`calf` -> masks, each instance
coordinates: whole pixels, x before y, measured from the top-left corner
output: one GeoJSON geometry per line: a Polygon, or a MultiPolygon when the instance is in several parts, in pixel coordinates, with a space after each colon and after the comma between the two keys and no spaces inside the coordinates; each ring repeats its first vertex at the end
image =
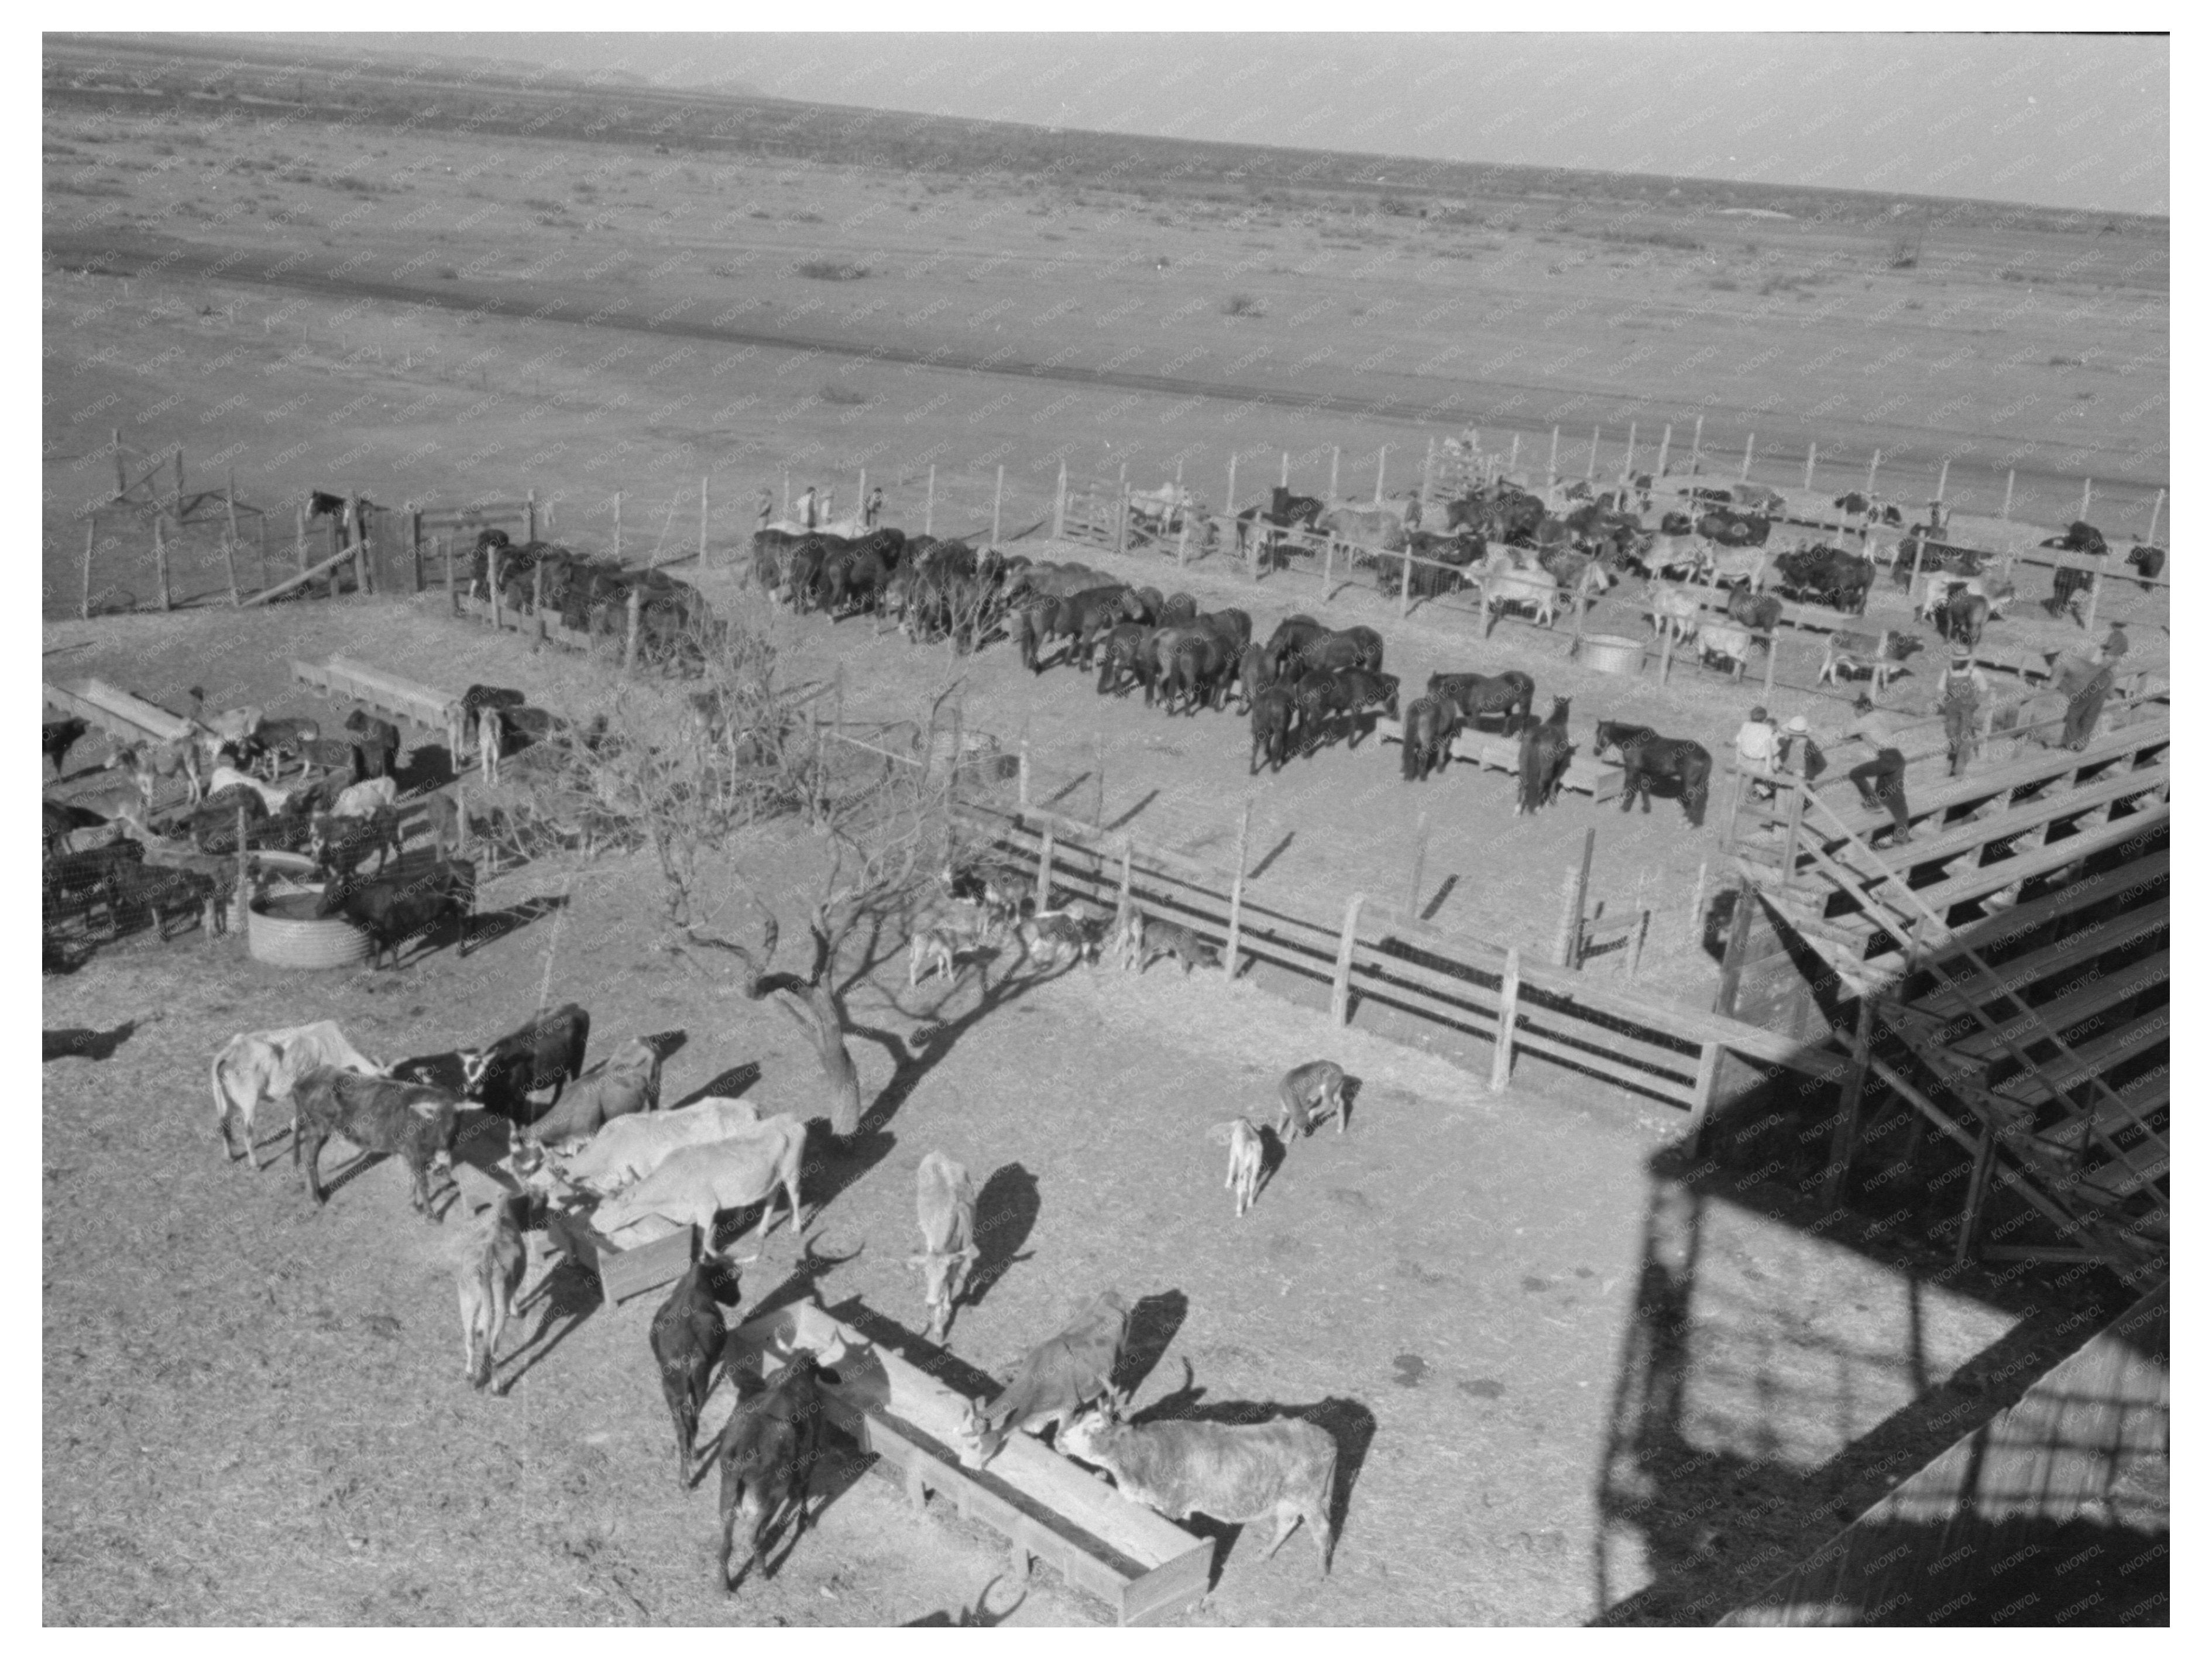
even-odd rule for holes
{"type": "Polygon", "coordinates": [[[916,988],[925,977],[954,976],[957,940],[946,931],[927,927],[911,936],[909,946],[909,988],[916,988]]]}
{"type": "Polygon", "coordinates": [[[1346,1075],[1337,1063],[1324,1060],[1307,1063],[1287,1072],[1278,1087],[1280,1111],[1277,1128],[1279,1135],[1294,1127],[1299,1138],[1304,1138],[1321,1118],[1333,1112],[1336,1116],[1340,1134],[1345,1131],[1346,1114],[1342,1096],[1346,1075]]]}
{"type": "Polygon", "coordinates": [[[404,855],[398,814],[390,807],[379,807],[371,814],[361,817],[318,813],[310,820],[309,854],[327,878],[347,883],[373,851],[376,856],[378,874],[382,875],[390,861],[404,855]]]}
{"type": "Polygon", "coordinates": [[[620,1118],[604,1126],[581,1150],[562,1158],[559,1168],[562,1182],[608,1195],[646,1177],[682,1148],[723,1140],[758,1127],[757,1109],[750,1102],[729,1097],[708,1097],[681,1109],[620,1118]]]}
{"type": "Polygon", "coordinates": [[[252,738],[258,750],[256,765],[265,763],[265,776],[272,783],[280,774],[286,761],[305,765],[309,744],[320,741],[319,723],[304,717],[289,717],[263,721],[252,738]]]}
{"type": "Polygon", "coordinates": [[[544,1145],[585,1139],[595,1134],[606,1122],[635,1114],[657,1112],[660,1099],[661,1061],[658,1049],[642,1039],[634,1037],[619,1047],[606,1059],[580,1076],[556,1107],[526,1127],[526,1134],[544,1145]]]}
{"type": "Polygon", "coordinates": [[[1263,1164],[1263,1143],[1259,1128],[1247,1117],[1240,1116],[1210,1129],[1208,1138],[1216,1144],[1225,1144],[1228,1148],[1228,1171],[1224,1185],[1233,1191],[1236,1214],[1241,1218],[1255,1201],[1263,1164]]]}
{"type": "Polygon", "coordinates": [[[1838,629],[1828,635],[1823,662],[1815,683],[1834,683],[1841,672],[1870,672],[1876,691],[1885,689],[1888,677],[1899,665],[1890,658],[1890,634],[1886,629],[1875,635],[1838,629]]]}
{"type": "Polygon", "coordinates": [[[823,1370],[816,1353],[801,1348],[769,1379],[763,1393],[738,1404],[725,1424],[719,1443],[720,1540],[718,1568],[726,1593],[736,1589],[730,1566],[736,1523],[742,1516],[747,1529],[747,1549],[739,1576],[759,1559],[761,1543],[771,1517],[788,1500],[794,1510],[793,1544],[806,1524],[805,1498],[821,1436],[823,1370]]]}
{"type": "Polygon", "coordinates": [[[1024,960],[1043,959],[1048,967],[1065,966],[1096,956],[1097,940],[1083,919],[1070,910],[1030,912],[1018,924],[1017,937],[1024,960]]]}
{"type": "Polygon", "coordinates": [[[389,774],[366,779],[340,789],[332,801],[331,811],[335,817],[367,817],[397,806],[398,791],[396,781],[389,774]]]}
{"type": "Polygon", "coordinates": [[[980,1254],[975,1241],[975,1190],[965,1167],[933,1150],[925,1155],[917,1169],[917,1219],[923,1238],[923,1250],[907,1258],[908,1264],[919,1267],[924,1274],[926,1304],[931,1312],[927,1334],[931,1341],[942,1344],[948,1332],[953,1310],[980,1254]]]}
{"type": "Polygon", "coordinates": [[[404,881],[398,877],[383,878],[354,887],[335,879],[325,886],[319,915],[341,914],[371,936],[373,965],[380,965],[387,956],[396,961],[398,950],[407,940],[427,933],[450,915],[458,923],[458,954],[465,959],[469,951],[468,921],[472,912],[476,868],[469,860],[444,860],[404,881]]]}
{"type": "Polygon", "coordinates": [[[654,1314],[647,1334],[675,1430],[680,1492],[690,1490],[699,1414],[712,1385],[714,1367],[724,1353],[727,1327],[714,1291],[717,1274],[728,1269],[720,1258],[706,1254],[695,1261],[654,1314]]]}
{"type": "Polygon", "coordinates": [[[464,1334],[464,1378],[478,1390],[488,1386],[495,1365],[495,1351],[526,1270],[527,1253],[522,1231],[522,1214],[530,1202],[526,1194],[507,1194],[479,1212],[474,1233],[455,1271],[459,1305],[464,1334]]]}
{"type": "Polygon", "coordinates": [[[565,1083],[580,1075],[591,1024],[589,1013],[571,1002],[540,1017],[486,1048],[460,1050],[466,1082],[465,1097],[518,1123],[529,1121],[532,1109],[527,1096],[534,1090],[550,1086],[556,1104],[565,1083]]]}
{"type": "Polygon", "coordinates": [[[1178,960],[1186,976],[1194,967],[1220,967],[1220,952],[1183,925],[1154,917],[1147,920],[1138,968],[1140,973],[1157,959],[1171,954],[1178,960]]]}
{"type": "Polygon", "coordinates": [[[85,720],[75,716],[62,720],[42,723],[42,754],[58,777],[62,774],[66,756],[70,748],[88,734],[90,728],[85,720]]]}
{"type": "Polygon", "coordinates": [[[780,1190],[788,1201],[794,1231],[804,1230],[799,1179],[806,1138],[804,1125],[790,1115],[779,1113],[726,1139],[678,1149],[641,1181],[600,1206],[593,1219],[599,1231],[611,1235],[654,1217],[677,1226],[697,1225],[702,1243],[710,1248],[720,1212],[763,1204],[757,1237],[763,1239],[776,1220],[773,1200],[780,1190]]]}
{"type": "Polygon", "coordinates": [[[434,1167],[449,1172],[460,1102],[444,1091],[318,1066],[302,1076],[295,1089],[294,1159],[299,1164],[304,1152],[307,1188],[319,1208],[328,1200],[318,1181],[318,1162],[324,1146],[335,1133],[367,1152],[399,1154],[410,1171],[412,1207],[434,1224],[441,1218],[430,1204],[429,1177],[434,1167]]]}
{"type": "Polygon", "coordinates": [[[189,737],[162,742],[148,740],[118,747],[109,758],[109,768],[131,770],[148,810],[152,810],[155,785],[161,779],[182,776],[190,805],[198,806],[205,796],[199,748],[189,737]]]}
{"type": "Polygon", "coordinates": [[[1049,1424],[1062,1429],[1087,1403],[1113,1393],[1112,1377],[1126,1340],[1129,1313],[1118,1294],[1109,1291],[1080,1309],[1063,1331],[1027,1352],[1005,1386],[988,1406],[979,1398],[969,1401],[959,1433],[961,1463],[971,1470],[986,1467],[1016,1427],[1036,1435],[1049,1424]]]}
{"type": "Polygon", "coordinates": [[[228,1040],[215,1055],[210,1067],[211,1090],[227,1160],[234,1161],[229,1123],[234,1112],[240,1120],[246,1158],[258,1171],[260,1168],[252,1138],[253,1119],[261,1103],[291,1099],[301,1077],[317,1066],[326,1066],[371,1076],[387,1075],[387,1068],[355,1048],[335,1022],[323,1021],[297,1027],[238,1034],[228,1040]]]}
{"type": "Polygon", "coordinates": [[[1249,1425],[1185,1420],[1126,1425],[1107,1411],[1092,1411],[1075,1419],[1060,1442],[1060,1449],[1108,1472],[1122,1494],[1179,1522],[1196,1512],[1235,1523],[1274,1517],[1277,1531],[1265,1554],[1270,1559],[1301,1519],[1316,1536],[1324,1576],[1329,1571],[1332,1540],[1329,1514],[1338,1447],[1326,1430],[1310,1421],[1291,1418],[1249,1425]]]}

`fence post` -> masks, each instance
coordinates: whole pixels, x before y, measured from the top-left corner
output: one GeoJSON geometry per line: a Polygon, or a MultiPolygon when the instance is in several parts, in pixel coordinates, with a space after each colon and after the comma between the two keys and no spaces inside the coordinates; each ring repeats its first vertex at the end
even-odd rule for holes
{"type": "Polygon", "coordinates": [[[1416,558],[1409,545],[1401,554],[1401,577],[1399,614],[1401,619],[1408,614],[1410,604],[1410,579],[1416,558]]]}
{"type": "Polygon", "coordinates": [[[422,514],[410,501],[406,507],[410,531],[410,562],[412,574],[412,592],[420,595],[424,586],[422,562],[422,514]]]}
{"type": "Polygon", "coordinates": [[[1559,966],[1571,969],[1577,968],[1579,921],[1577,872],[1571,867],[1563,872],[1562,907],[1554,953],[1559,966]]]}
{"type": "Polygon", "coordinates": [[[1812,490],[1817,447],[1816,442],[1808,442],[1804,473],[1802,489],[1808,493],[1812,490]]]}
{"type": "Polygon", "coordinates": [[[929,468],[926,497],[924,530],[926,535],[933,533],[934,489],[936,466],[933,463],[929,468]]]}
{"type": "Polygon", "coordinates": [[[1768,629],[1765,637],[1767,649],[1763,684],[1763,695],[1765,701],[1772,699],[1778,650],[1778,629],[1768,629]]]}
{"type": "Polygon", "coordinates": [[[234,538],[227,535],[222,544],[231,602],[234,609],[240,607],[240,599],[236,567],[234,538]]]}
{"type": "Polygon", "coordinates": [[[1236,482],[1237,455],[1232,451],[1228,464],[1226,493],[1224,499],[1224,514],[1233,520],[1235,514],[1236,482]]]}
{"type": "Polygon", "coordinates": [[[997,465],[992,518],[991,544],[994,549],[1000,544],[1001,535],[1001,508],[1003,495],[1004,468],[1003,464],[997,465]]]}
{"type": "Polygon", "coordinates": [[[159,607],[161,611],[167,612],[172,607],[167,554],[162,533],[161,515],[157,509],[153,526],[155,557],[159,607]]]}
{"type": "Polygon", "coordinates": [[[306,536],[306,508],[303,503],[295,507],[295,556],[296,574],[304,574],[308,567],[305,546],[306,536]]]}
{"type": "Polygon", "coordinates": [[[1227,933],[1224,957],[1224,974],[1232,982],[1237,975],[1241,934],[1241,909],[1247,862],[1249,833],[1251,814],[1251,802],[1248,797],[1241,811],[1237,846],[1236,867],[1231,895],[1227,933]]]}
{"type": "Polygon", "coordinates": [[[1100,830],[1103,830],[1104,765],[1103,737],[1094,738],[1094,825],[1100,830]]]}
{"type": "Polygon", "coordinates": [[[1671,422],[1663,424],[1662,440],[1659,447],[1657,461],[1652,476],[1656,478],[1664,477],[1671,443],[1671,422]]]}
{"type": "Polygon", "coordinates": [[[1374,499],[1374,506],[1380,507],[1383,501],[1385,477],[1389,445],[1380,446],[1378,452],[1377,472],[1374,499]]]}
{"type": "Polygon", "coordinates": [[[1419,921],[1419,908],[1429,835],[1429,818],[1425,810],[1418,815],[1414,850],[1412,864],[1411,881],[1407,906],[1407,916],[1413,921],[1419,921]]]}
{"type": "Polygon", "coordinates": [[[1127,463],[1124,459],[1120,467],[1115,500],[1115,516],[1110,548],[1117,555],[1126,551],[1128,509],[1127,463]]]}
{"type": "Polygon", "coordinates": [[[1700,940],[1702,929],[1701,926],[1708,876],[1708,861],[1701,859],[1689,910],[1686,942],[1693,946],[1700,940]]]}
{"type": "Polygon", "coordinates": [[[526,540],[532,541],[537,540],[537,511],[534,498],[534,486],[526,491],[526,540]]]}
{"type": "MultiPolygon", "coordinates": [[[[465,783],[458,775],[455,781],[454,799],[457,823],[458,854],[465,858],[469,854],[470,823],[465,799],[465,783]]],[[[458,773],[459,759],[458,756],[451,757],[451,763],[458,773]]]]}
{"type": "Polygon", "coordinates": [[[1637,919],[1626,959],[1625,975],[1627,981],[1632,983],[1637,977],[1652,913],[1649,907],[1638,904],[1637,919]]]}
{"type": "Polygon", "coordinates": [[[2149,526],[2144,539],[2147,544],[2155,545],[2158,525],[2164,502],[2166,490],[2160,487],[2155,496],[2149,520],[2149,526]]]}
{"type": "Polygon", "coordinates": [[[1357,926],[1364,896],[1355,892],[1348,901],[1344,915],[1332,986],[1330,1024],[1340,1029],[1349,1024],[1350,981],[1357,926]]]}
{"type": "Polygon", "coordinates": [[[1517,430],[1512,434],[1510,451],[1507,465],[1509,473],[1517,471],[1517,458],[1521,440],[1521,434],[1517,430]]]}
{"type": "Polygon", "coordinates": [[[1632,459],[1637,433],[1637,422],[1632,420],[1624,455],[1620,482],[1625,487],[1632,471],[1632,459]]]}
{"type": "Polygon", "coordinates": [[[1323,602],[1328,601],[1331,592],[1333,573],[1333,559],[1335,538],[1333,534],[1327,538],[1324,545],[1323,602]]]}
{"type": "Polygon", "coordinates": [[[1948,481],[1948,473],[1950,458],[1947,453],[1942,459],[1940,468],[1935,498],[1936,502],[1940,505],[1946,497],[1948,481]]]}
{"type": "Polygon", "coordinates": [[[1018,753],[1018,806],[1025,811],[1030,804],[1030,757],[1028,739],[1024,737],[1021,741],[1018,753]]]}
{"type": "Polygon", "coordinates": [[[1189,537],[1189,514],[1185,511],[1181,518],[1176,551],[1176,563],[1180,569],[1187,564],[1189,537]]]}
{"type": "Polygon", "coordinates": [[[1507,1087],[1512,1063],[1514,1026],[1516,1019],[1521,977],[1519,947],[1508,948],[1500,992],[1496,1038],[1489,1087],[1493,1093],[1507,1087]]]}
{"type": "Polygon", "coordinates": [[[1870,459],[1863,494],[1871,501],[1874,494],[1875,481],[1881,454],[1881,449],[1875,448],[1870,459]]]}
{"type": "Polygon", "coordinates": [[[1556,488],[1558,481],[1558,464],[1559,427],[1555,423],[1551,429],[1550,448],[1547,471],[1547,492],[1556,488]]]}
{"type": "Polygon", "coordinates": [[[1792,785],[1785,830],[1784,854],[1781,864],[1781,877],[1784,886],[1794,884],[1802,822],[1805,793],[1802,783],[1799,782],[1792,785]]]}
{"type": "Polygon", "coordinates": [[[1328,489],[1328,503],[1332,507],[1335,505],[1338,498],[1340,453],[1340,446],[1332,447],[1328,489]]]}
{"type": "Polygon", "coordinates": [[[92,567],[95,544],[96,518],[96,514],[87,520],[85,545],[82,570],[80,608],[81,619],[88,619],[90,615],[89,605],[92,567]]]}
{"type": "Polygon", "coordinates": [[[452,544],[448,537],[441,534],[436,539],[436,544],[443,562],[444,582],[450,614],[459,615],[459,610],[454,575],[452,544]]]}
{"type": "Polygon", "coordinates": [[[1048,821],[1042,827],[1036,890],[1036,908],[1042,911],[1049,908],[1050,881],[1054,847],[1054,831],[1048,821]]]}
{"type": "Polygon", "coordinates": [[[2103,572],[2100,568],[2092,573],[2089,597],[2084,617],[2083,626],[2086,632],[2094,633],[2100,594],[2103,572]]]}
{"type": "Polygon", "coordinates": [[[1830,1149],[1827,1178],[1823,1189],[1823,1203],[1832,1209],[1840,1200],[1858,1136],[1859,1119],[1870,1053],[1875,1000],[1869,993],[1861,993],[1851,1053],[1851,1068],[1847,1077],[1830,1149]]]}
{"type": "Polygon", "coordinates": [[[1419,499],[1425,514],[1432,492],[1437,446],[1435,437],[1431,434],[1427,442],[1421,481],[1419,499]]]}
{"type": "Polygon", "coordinates": [[[1053,522],[1053,539],[1057,542],[1064,538],[1067,483],[1066,464],[1063,458],[1059,465],[1055,489],[1055,498],[1053,522]]]}
{"type": "Polygon", "coordinates": [[[2076,518],[2086,522],[2091,507],[2093,488],[2091,478],[2085,477],[2083,483],[2081,506],[2076,518]]]}
{"type": "Polygon", "coordinates": [[[2013,503],[2017,469],[2008,469],[2006,487],[2001,513],[2001,520],[2009,521],[2013,503]]]}
{"type": "Polygon", "coordinates": [[[700,518],[698,554],[699,566],[702,571],[706,567],[708,556],[708,475],[702,475],[700,493],[700,518]]]}
{"type": "Polygon", "coordinates": [[[489,550],[487,575],[492,619],[495,635],[502,628],[502,553],[498,548],[489,550]]]}
{"type": "Polygon", "coordinates": [[[1698,473],[1700,465],[1702,442],[1703,416],[1701,412],[1694,419],[1692,449],[1689,471],[1693,477],[1698,473]]]}
{"type": "Polygon", "coordinates": [[[1668,678],[1674,629],[1670,622],[1660,629],[1660,679],[1662,688],[1666,685],[1668,678]]]}
{"type": "Polygon", "coordinates": [[[1703,1134],[1710,1115],[1723,1048],[1717,1041],[1708,1041],[1701,1048],[1698,1074],[1692,1087],[1691,1106],[1690,1140],[1693,1154],[1701,1149],[1703,1134]]]}
{"type": "Polygon", "coordinates": [[[641,611],[641,587],[631,586],[626,603],[627,624],[623,665],[623,675],[629,676],[634,670],[638,639],[641,611]]]}
{"type": "Polygon", "coordinates": [[[534,623],[537,644],[533,647],[533,650],[543,644],[546,635],[543,601],[543,580],[544,566],[542,561],[533,561],[532,590],[532,612],[534,623]]]}
{"type": "Polygon", "coordinates": [[[1745,448],[1744,457],[1739,476],[1740,481],[1747,481],[1755,443],[1755,433],[1747,435],[1745,448]]]}
{"type": "Polygon", "coordinates": [[[1585,483],[1593,480],[1595,475],[1595,464],[1600,439],[1601,428],[1594,424],[1592,439],[1585,473],[1585,483]]]}

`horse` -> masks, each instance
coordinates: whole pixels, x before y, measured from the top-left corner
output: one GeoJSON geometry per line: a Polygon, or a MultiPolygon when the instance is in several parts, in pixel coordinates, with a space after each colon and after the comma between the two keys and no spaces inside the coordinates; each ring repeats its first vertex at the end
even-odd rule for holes
{"type": "Polygon", "coordinates": [[[1236,677],[1243,699],[1243,706],[1240,713],[1249,714],[1255,696],[1273,683],[1273,664],[1264,645],[1247,645],[1240,655],[1236,677]]]}
{"type": "Polygon", "coordinates": [[[1177,696],[1184,698],[1183,713],[1193,714],[1201,706],[1216,706],[1222,682],[1231,658],[1219,638],[1207,632],[1195,629],[1188,631],[1176,644],[1170,660],[1165,665],[1167,685],[1164,706],[1171,714],[1177,696]]]}
{"type": "Polygon", "coordinates": [[[1449,748],[1462,726],[1456,703],[1449,696],[1425,695],[1406,705],[1402,725],[1401,744],[1402,776],[1408,782],[1422,781],[1449,759],[1449,748]]]}
{"type": "Polygon", "coordinates": [[[1117,625],[1108,633],[1099,653],[1100,670],[1097,690],[1099,694],[1123,694],[1135,680],[1138,653],[1150,629],[1141,623],[1127,623],[1117,625]]]}
{"type": "Polygon", "coordinates": [[[1463,722],[1479,726],[1481,715],[1500,713],[1505,716],[1503,730],[1509,736],[1530,717],[1535,688],[1533,678],[1519,671],[1508,671],[1494,677],[1474,673],[1432,673],[1425,690],[1430,696],[1447,696],[1454,702],[1463,722]]]}
{"type": "Polygon", "coordinates": [[[1290,690],[1273,684],[1253,694],[1250,705],[1251,756],[1247,775],[1256,775],[1263,753],[1271,770],[1279,771],[1288,757],[1291,730],[1297,705],[1290,690]]]}
{"type": "Polygon", "coordinates": [[[1601,756],[1608,747],[1617,751],[1623,767],[1622,811],[1626,813],[1641,796],[1645,814],[1649,814],[1650,786],[1658,779],[1674,779],[1691,826],[1702,827],[1712,764],[1710,752],[1692,740],[1662,737],[1649,727],[1601,720],[1598,724],[1595,751],[1601,756]]]}
{"type": "Polygon", "coordinates": [[[1235,522],[1235,550],[1239,558],[1245,555],[1252,537],[1264,525],[1267,530],[1260,544],[1262,556],[1275,560],[1291,544],[1278,532],[1292,528],[1315,530],[1326,504],[1319,498],[1295,495],[1286,497],[1284,512],[1279,518],[1267,507],[1257,503],[1237,513],[1235,522]]]}
{"type": "Polygon", "coordinates": [[[1519,761],[1521,786],[1515,812],[1534,814],[1539,807],[1556,800],[1573,746],[1566,731],[1571,699],[1559,696],[1545,722],[1525,727],[1522,732],[1519,761]]]}
{"type": "Polygon", "coordinates": [[[1271,665],[1271,678],[1283,680],[1291,662],[1298,659],[1306,643],[1317,637],[1326,637],[1332,630],[1309,616],[1299,614],[1283,619],[1270,635],[1266,647],[1271,665]]]}

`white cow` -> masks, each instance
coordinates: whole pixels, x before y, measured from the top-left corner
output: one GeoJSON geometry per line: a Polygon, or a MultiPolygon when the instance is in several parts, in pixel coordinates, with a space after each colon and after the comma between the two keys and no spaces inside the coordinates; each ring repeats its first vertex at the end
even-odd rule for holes
{"type": "Polygon", "coordinates": [[[924,1156],[917,1170],[917,1220],[923,1237],[923,1250],[907,1258],[908,1263],[923,1270],[926,1303],[930,1313],[928,1340],[941,1343],[948,1331],[954,1306],[981,1253],[975,1241],[975,1188],[964,1166],[933,1150],[924,1156]]]}
{"type": "Polygon", "coordinates": [[[329,1066],[370,1076],[388,1076],[388,1067],[356,1050],[335,1022],[322,1021],[299,1027],[240,1034],[228,1040],[216,1054],[211,1066],[211,1088],[227,1158],[233,1158],[229,1126],[233,1111],[241,1119],[246,1158],[258,1169],[252,1129],[257,1109],[264,1103],[289,1097],[300,1079],[317,1066],[329,1066]]]}
{"type": "Polygon", "coordinates": [[[330,810],[333,817],[371,818],[379,809],[395,806],[398,798],[398,786],[393,778],[387,775],[355,783],[340,791],[330,810]]]}
{"type": "Polygon", "coordinates": [[[564,1182],[605,1195],[649,1175],[678,1149],[728,1138],[757,1126],[758,1114],[752,1103],[729,1097],[708,1097],[680,1110],[621,1116],[603,1125],[581,1150],[560,1162],[560,1176],[564,1182]]]}
{"type": "Polygon", "coordinates": [[[291,792],[266,784],[248,774],[229,766],[218,764],[215,767],[206,783],[206,793],[212,794],[234,785],[243,785],[258,793],[271,816],[282,812],[289,800],[291,792]]]}
{"type": "Polygon", "coordinates": [[[593,1218],[594,1227],[610,1237],[654,1218],[679,1228],[694,1224],[710,1245],[716,1216],[724,1211],[767,1203],[757,1237],[764,1238],[775,1219],[773,1200],[780,1188],[789,1204],[794,1231],[803,1227],[799,1182],[805,1141],[805,1128],[794,1115],[779,1113],[738,1135],[676,1151],[647,1176],[618,1196],[603,1202],[593,1218]]]}

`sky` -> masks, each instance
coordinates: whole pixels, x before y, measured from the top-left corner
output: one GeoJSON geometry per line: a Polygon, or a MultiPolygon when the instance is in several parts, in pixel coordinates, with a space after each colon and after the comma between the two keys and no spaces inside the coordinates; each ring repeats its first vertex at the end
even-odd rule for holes
{"type": "Polygon", "coordinates": [[[1554,166],[1996,199],[2100,210],[2166,213],[2170,179],[2170,42],[2160,36],[1960,33],[463,33],[310,37],[325,50],[356,40],[412,52],[519,58],[568,72],[622,68],[663,85],[735,87],[806,100],[1113,131],[1370,152],[1464,161],[1554,166]]]}

